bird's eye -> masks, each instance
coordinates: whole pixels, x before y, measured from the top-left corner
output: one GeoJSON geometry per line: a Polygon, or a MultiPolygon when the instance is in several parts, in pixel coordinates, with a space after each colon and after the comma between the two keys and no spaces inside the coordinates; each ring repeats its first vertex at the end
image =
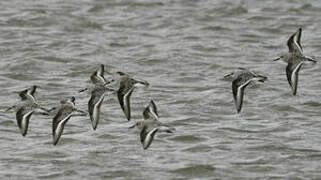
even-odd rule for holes
{"type": "Polygon", "coordinates": [[[284,56],[281,56],[281,58],[284,58],[284,56]]]}

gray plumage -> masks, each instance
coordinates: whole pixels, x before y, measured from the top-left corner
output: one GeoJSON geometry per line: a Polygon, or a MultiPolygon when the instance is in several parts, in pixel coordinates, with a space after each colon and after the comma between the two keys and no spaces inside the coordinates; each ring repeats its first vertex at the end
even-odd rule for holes
{"type": "Polygon", "coordinates": [[[136,80],[130,77],[126,74],[122,72],[117,72],[120,76],[119,88],[117,92],[117,95],[121,108],[123,111],[128,121],[130,121],[131,117],[130,98],[136,86],[140,84],[141,85],[148,86],[149,84],[148,82],[140,80],[136,80]]]}
{"type": "Polygon", "coordinates": [[[140,133],[140,140],[144,150],[146,150],[151,144],[157,131],[158,131],[158,128],[155,128],[150,131],[147,131],[147,126],[144,126],[140,133]]]}
{"type": "Polygon", "coordinates": [[[246,69],[242,69],[236,73],[234,73],[229,75],[234,75],[234,77],[232,83],[232,90],[233,96],[235,103],[236,108],[238,113],[241,111],[243,102],[244,92],[245,88],[252,82],[259,81],[259,82],[263,82],[268,78],[264,76],[253,72],[246,69]]]}
{"type": "Polygon", "coordinates": [[[98,85],[95,87],[96,88],[92,90],[90,99],[88,102],[88,109],[90,117],[92,124],[93,129],[96,130],[97,126],[98,126],[100,115],[100,109],[102,104],[104,100],[105,88],[103,85],[98,85]]]}
{"type": "Polygon", "coordinates": [[[135,124],[128,128],[131,128],[129,129],[136,127],[139,129],[141,129],[145,126],[147,127],[147,131],[149,129],[155,128],[157,127],[159,132],[163,132],[172,133],[175,131],[175,128],[171,127],[170,126],[159,121],[158,112],[157,114],[157,109],[156,105],[153,100],[151,100],[147,107],[144,109],[143,114],[144,120],[138,121],[135,124]]]}
{"type": "Polygon", "coordinates": [[[275,61],[280,60],[281,60],[287,63],[286,72],[287,79],[290,86],[292,90],[292,94],[295,95],[297,94],[297,89],[299,76],[299,72],[303,64],[308,61],[316,63],[317,61],[314,59],[310,57],[303,54],[303,49],[301,44],[301,40],[302,28],[299,28],[296,32],[291,35],[287,42],[288,49],[288,53],[284,53],[279,57],[273,60],[275,61]]]}
{"type": "Polygon", "coordinates": [[[65,125],[72,116],[85,116],[85,113],[82,111],[76,109],[75,104],[75,97],[71,97],[69,100],[65,101],[61,101],[61,104],[56,114],[53,119],[52,124],[53,141],[53,145],[56,145],[58,142],[63,132],[64,128],[65,125]],[[81,112],[81,114],[74,114],[74,112],[81,112]]]}
{"type": "Polygon", "coordinates": [[[19,93],[19,98],[20,96],[22,102],[7,109],[6,111],[13,109],[16,111],[16,118],[17,124],[22,135],[22,136],[26,136],[28,131],[29,123],[33,114],[48,115],[48,110],[40,106],[37,102],[35,96],[34,97],[37,87],[35,85],[31,87],[20,92],[19,93]]]}
{"type": "MultiPolygon", "coordinates": [[[[96,130],[97,127],[99,122],[100,116],[100,109],[102,104],[104,100],[106,90],[107,91],[114,91],[114,90],[107,87],[113,80],[107,82],[104,76],[104,72],[105,72],[103,63],[101,64],[99,68],[92,74],[90,78],[92,83],[93,83],[94,87],[90,89],[91,95],[91,96],[88,102],[88,110],[93,129],[96,130]]],[[[89,89],[85,89],[80,91],[81,92],[89,89]]]]}

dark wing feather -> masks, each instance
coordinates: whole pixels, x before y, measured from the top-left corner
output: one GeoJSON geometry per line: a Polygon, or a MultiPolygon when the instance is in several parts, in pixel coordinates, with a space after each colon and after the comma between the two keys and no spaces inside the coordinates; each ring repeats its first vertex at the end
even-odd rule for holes
{"type": "Polygon", "coordinates": [[[21,131],[23,136],[25,136],[27,133],[28,129],[29,121],[33,112],[27,115],[26,118],[25,115],[29,112],[31,111],[26,110],[26,108],[25,107],[21,107],[16,113],[16,118],[18,126],[21,131]],[[25,118],[25,129],[23,129],[22,125],[24,118],[25,118]]]}
{"type": "Polygon", "coordinates": [[[142,130],[141,131],[140,136],[140,140],[142,144],[144,149],[147,149],[151,144],[155,135],[158,130],[158,128],[156,128],[152,130],[149,132],[147,132],[147,126],[144,126],[142,130]]]}
{"type": "Polygon", "coordinates": [[[37,87],[38,86],[33,85],[35,86],[32,86],[30,93],[31,96],[32,94],[33,98],[36,91],[37,87]]]}
{"type": "Polygon", "coordinates": [[[132,87],[127,93],[126,95],[125,93],[125,98],[126,104],[124,104],[124,112],[128,120],[129,121],[130,121],[131,115],[130,99],[132,92],[134,91],[135,87],[132,87]]]}
{"type": "Polygon", "coordinates": [[[92,122],[92,123],[96,120],[93,118],[96,118],[97,123],[95,123],[93,124],[93,128],[96,129],[98,123],[99,117],[100,109],[103,99],[101,101],[102,96],[104,96],[104,90],[102,89],[94,89],[91,94],[91,97],[88,103],[88,107],[90,118],[92,122]],[[94,111],[97,103],[100,103],[97,105],[98,113],[97,117],[94,117],[94,111]]]}
{"type": "Polygon", "coordinates": [[[143,145],[144,143],[144,141],[146,137],[147,133],[147,126],[143,126],[143,128],[140,133],[140,140],[143,145]]]}
{"type": "Polygon", "coordinates": [[[134,87],[131,83],[130,85],[130,81],[125,80],[120,82],[120,87],[118,91],[117,90],[117,95],[120,105],[128,120],[130,120],[130,97],[134,89],[134,87]],[[126,100],[127,107],[125,107],[125,102],[126,100]],[[126,96],[127,98],[124,97],[126,96]]]}
{"type": "Polygon", "coordinates": [[[56,131],[54,130],[58,127],[57,126],[61,120],[62,121],[65,117],[66,118],[71,112],[72,114],[73,108],[69,106],[62,106],[59,110],[58,112],[53,119],[53,125],[52,123],[53,131],[56,131]]]}
{"type": "Polygon", "coordinates": [[[287,42],[287,45],[289,49],[289,53],[290,51],[291,53],[295,51],[294,42],[294,38],[296,33],[295,33],[291,35],[287,42]]]}
{"type": "Polygon", "coordinates": [[[293,66],[292,63],[288,63],[287,67],[286,68],[286,74],[288,82],[291,87],[292,88],[293,88],[292,85],[291,79],[291,75],[293,70],[293,66]]]}
{"type": "Polygon", "coordinates": [[[241,81],[241,80],[242,79],[238,78],[232,81],[232,87],[233,97],[236,102],[236,98],[239,85],[241,81]]]}
{"type": "Polygon", "coordinates": [[[27,99],[27,95],[26,95],[28,90],[27,89],[22,91],[19,93],[19,97],[20,95],[21,100],[26,100],[27,99]]]}
{"type": "MultiPolygon", "coordinates": [[[[302,62],[298,64],[297,65],[294,70],[296,72],[292,72],[295,73],[295,77],[294,82],[295,80],[293,90],[293,95],[296,95],[297,91],[298,82],[299,76],[299,72],[303,64],[303,62],[302,62]]],[[[292,80],[292,77],[291,78],[292,80]]]]}
{"type": "Polygon", "coordinates": [[[301,40],[302,28],[299,28],[297,33],[298,33],[296,41],[299,46],[300,47],[302,52],[303,52],[303,49],[301,44],[301,40]]]}
{"type": "Polygon", "coordinates": [[[148,119],[150,118],[150,114],[151,112],[149,111],[153,111],[158,118],[158,116],[157,107],[153,100],[151,100],[149,104],[145,109],[143,112],[143,115],[144,119],[148,119]]]}

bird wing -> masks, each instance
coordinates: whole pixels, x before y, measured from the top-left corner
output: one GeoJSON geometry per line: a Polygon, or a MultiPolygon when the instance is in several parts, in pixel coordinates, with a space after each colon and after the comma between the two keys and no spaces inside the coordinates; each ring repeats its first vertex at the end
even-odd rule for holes
{"type": "Polygon", "coordinates": [[[91,94],[91,97],[88,103],[88,108],[90,117],[93,127],[94,131],[96,129],[99,121],[100,109],[102,103],[104,99],[104,91],[101,89],[94,89],[91,94]]]}
{"type": "Polygon", "coordinates": [[[158,116],[157,107],[153,100],[151,100],[149,104],[145,109],[143,112],[143,116],[145,120],[150,119],[148,118],[152,117],[156,120],[158,120],[158,116]]]}
{"type": "Polygon", "coordinates": [[[119,90],[117,92],[118,99],[121,107],[126,116],[129,122],[131,116],[130,113],[130,97],[132,93],[135,88],[135,86],[129,85],[131,86],[123,85],[121,83],[119,90]]]}
{"type": "Polygon", "coordinates": [[[69,119],[71,118],[73,109],[72,107],[67,105],[68,106],[62,106],[59,110],[58,112],[53,119],[52,129],[53,131],[53,143],[55,146],[58,142],[63,131],[64,127],[64,126],[69,119]]]}
{"type": "Polygon", "coordinates": [[[34,113],[34,111],[25,107],[21,107],[21,109],[20,107],[16,113],[16,118],[18,126],[23,136],[25,136],[27,134],[29,122],[30,119],[32,114],[34,113]]]}
{"type": "MultiPolygon", "coordinates": [[[[287,42],[287,45],[290,53],[297,53],[301,54],[303,53],[302,50],[301,45],[300,43],[299,45],[300,41],[299,39],[299,43],[296,41],[294,39],[297,34],[298,33],[301,38],[301,34],[300,31],[298,31],[291,35],[287,42]]],[[[297,40],[298,40],[299,37],[297,37],[297,40]]]]}
{"type": "Polygon", "coordinates": [[[155,128],[148,132],[147,131],[147,126],[144,126],[142,130],[141,131],[140,136],[140,140],[142,144],[144,149],[147,149],[151,144],[153,140],[154,136],[158,130],[158,128],[155,128]]]}
{"type": "Polygon", "coordinates": [[[299,74],[298,74],[300,69],[302,66],[304,62],[302,60],[301,62],[293,64],[294,63],[289,63],[286,68],[286,73],[288,82],[292,89],[293,95],[296,95],[298,82],[299,74]]]}

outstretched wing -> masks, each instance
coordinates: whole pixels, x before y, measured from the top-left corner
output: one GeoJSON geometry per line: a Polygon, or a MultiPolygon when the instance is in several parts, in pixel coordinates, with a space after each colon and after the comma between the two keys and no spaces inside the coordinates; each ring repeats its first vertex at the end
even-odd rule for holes
{"type": "Polygon", "coordinates": [[[302,54],[303,50],[301,43],[301,40],[302,28],[299,28],[296,34],[297,34],[296,42],[298,45],[302,54]]]}
{"type": "Polygon", "coordinates": [[[21,99],[21,100],[25,101],[23,100],[28,100],[33,102],[36,103],[36,101],[34,95],[36,91],[37,86],[33,86],[29,89],[26,89],[20,92],[19,95],[21,99]]]}
{"type": "Polygon", "coordinates": [[[99,121],[100,112],[100,108],[102,103],[104,99],[104,90],[100,89],[94,89],[91,94],[91,97],[88,103],[88,108],[90,117],[94,131],[96,129],[99,121]]]}
{"type": "Polygon", "coordinates": [[[99,69],[92,74],[90,78],[91,78],[91,81],[95,84],[105,84],[106,82],[105,78],[104,77],[104,66],[105,65],[101,64],[99,69]]]}
{"type": "Polygon", "coordinates": [[[144,149],[147,149],[151,144],[155,135],[158,130],[158,128],[155,128],[148,132],[147,131],[147,126],[144,126],[142,130],[141,131],[140,136],[140,140],[142,144],[144,149]]]}
{"type": "MultiPolygon", "coordinates": [[[[293,33],[288,40],[287,43],[288,48],[290,53],[297,53],[301,54],[303,53],[302,50],[301,45],[300,43],[299,45],[300,41],[299,39],[299,44],[298,41],[295,41],[294,39],[297,34],[299,34],[300,38],[301,37],[301,33],[300,32],[302,31],[298,31],[294,33],[293,33]]],[[[298,40],[299,37],[297,37],[297,39],[298,40]]]]}
{"type": "Polygon", "coordinates": [[[62,106],[59,110],[58,112],[53,119],[52,127],[53,133],[53,143],[55,146],[58,142],[63,131],[65,125],[70,118],[71,118],[73,109],[71,106],[62,106]]]}
{"type": "Polygon", "coordinates": [[[126,87],[128,86],[122,86],[122,84],[117,92],[118,99],[121,107],[123,111],[124,112],[127,119],[129,121],[131,117],[130,106],[130,99],[131,95],[135,88],[135,86],[129,86],[130,88],[126,87]]]}
{"type": "Polygon", "coordinates": [[[286,73],[288,82],[291,87],[293,95],[296,95],[297,91],[298,82],[299,74],[298,74],[300,69],[302,66],[304,62],[302,61],[296,64],[289,63],[286,68],[286,73]]]}
{"type": "Polygon", "coordinates": [[[152,99],[149,104],[145,109],[143,112],[143,116],[145,120],[146,120],[152,117],[156,120],[158,120],[158,114],[156,105],[152,99]]]}
{"type": "Polygon", "coordinates": [[[235,103],[238,114],[240,112],[242,107],[244,94],[244,91],[246,87],[252,80],[252,78],[248,79],[244,79],[244,77],[240,76],[232,82],[232,88],[233,96],[235,103]]]}
{"type": "Polygon", "coordinates": [[[16,116],[17,124],[21,132],[22,136],[25,136],[27,134],[29,122],[30,119],[32,114],[34,113],[34,111],[29,109],[25,107],[22,107],[16,112],[16,116]]]}

